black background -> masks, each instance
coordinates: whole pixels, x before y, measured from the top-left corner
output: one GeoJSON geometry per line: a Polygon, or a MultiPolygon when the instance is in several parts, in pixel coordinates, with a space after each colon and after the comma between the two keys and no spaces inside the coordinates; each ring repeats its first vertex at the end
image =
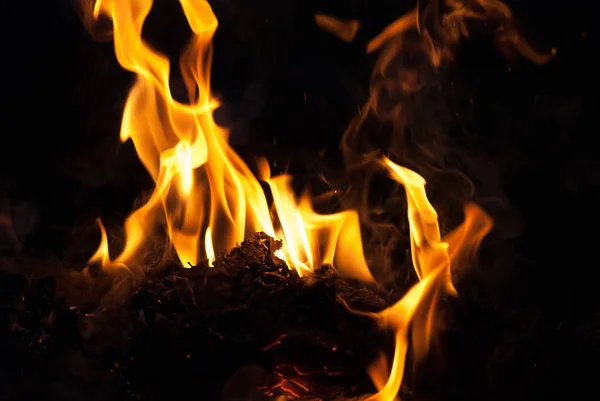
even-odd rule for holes
{"type": "MultiPolygon", "coordinates": [[[[590,1],[551,2],[537,1],[507,1],[524,36],[541,49],[557,48],[557,55],[549,64],[539,67],[522,62],[509,66],[485,40],[473,40],[461,54],[458,85],[465,100],[472,97],[464,127],[497,168],[501,188],[524,221],[524,231],[515,241],[515,264],[499,290],[503,305],[527,321],[510,329],[525,351],[515,351],[519,363],[510,366],[500,380],[511,395],[503,399],[544,398],[553,395],[590,399],[599,363],[600,331],[597,248],[597,186],[600,176],[595,140],[598,130],[596,103],[599,6],[590,1]]],[[[97,215],[120,219],[128,213],[135,198],[151,185],[130,144],[119,144],[118,131],[122,109],[132,77],[118,67],[111,43],[97,43],[90,39],[68,0],[5,2],[1,5],[2,31],[2,84],[0,130],[0,190],[14,202],[34,200],[42,219],[31,241],[32,252],[62,254],[67,234],[55,227],[70,227],[82,221],[91,223],[97,215]]],[[[221,116],[225,124],[233,127],[234,144],[283,158],[294,152],[328,149],[326,157],[333,161],[340,159],[335,152],[345,127],[367,97],[370,73],[376,55],[366,55],[364,44],[392,20],[413,6],[410,2],[382,0],[340,2],[296,0],[265,1],[214,0],[213,7],[221,23],[215,39],[213,87],[227,109],[221,116]],[[353,44],[345,44],[317,28],[312,21],[316,11],[362,20],[362,28],[353,44]]],[[[167,0],[161,0],[153,34],[159,47],[175,55],[187,35],[180,23],[167,0]]],[[[486,379],[476,363],[466,362],[458,385],[481,388],[486,379]]],[[[477,390],[455,390],[465,399],[475,396],[477,390]]],[[[492,314],[470,318],[494,321],[492,314]]],[[[492,324],[488,330],[501,330],[492,324]]]]}

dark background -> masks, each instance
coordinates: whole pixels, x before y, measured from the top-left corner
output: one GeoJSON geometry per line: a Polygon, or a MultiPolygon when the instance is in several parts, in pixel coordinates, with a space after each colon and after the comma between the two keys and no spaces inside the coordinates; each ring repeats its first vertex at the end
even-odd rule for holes
{"type": "MultiPolygon", "coordinates": [[[[476,359],[477,349],[489,349],[477,334],[456,341],[456,360],[467,359],[453,378],[455,388],[446,383],[448,399],[456,392],[464,399],[496,386],[511,395],[504,399],[544,398],[556,395],[566,399],[592,399],[600,363],[600,303],[596,249],[597,186],[600,176],[595,141],[598,129],[596,105],[599,6],[590,1],[551,2],[537,1],[507,1],[524,36],[540,49],[558,48],[556,58],[542,67],[522,62],[507,64],[488,41],[476,38],[464,46],[459,57],[454,106],[462,108],[456,119],[497,170],[501,189],[522,218],[524,230],[514,241],[514,265],[496,287],[502,312],[495,315],[486,309],[463,318],[462,323],[479,320],[485,332],[506,331],[502,345],[510,349],[490,380],[476,359]],[[459,348],[473,346],[469,357],[460,356],[459,348]]],[[[1,3],[3,70],[0,128],[0,193],[14,205],[29,203],[39,216],[27,241],[28,252],[63,257],[73,226],[92,223],[97,215],[118,221],[130,211],[135,198],[152,184],[137,160],[130,143],[119,144],[118,131],[122,109],[132,77],[120,69],[114,57],[112,43],[96,43],[89,37],[68,0],[1,3]]],[[[337,148],[344,129],[367,97],[370,72],[376,57],[363,51],[366,42],[390,22],[414,5],[410,2],[383,0],[337,2],[297,0],[263,1],[214,0],[212,4],[221,24],[215,38],[213,88],[225,104],[219,119],[232,128],[234,145],[282,159],[327,149],[324,159],[334,164],[340,160],[337,148]],[[361,20],[363,25],[354,43],[346,44],[317,28],[312,21],[316,11],[361,20]]],[[[158,1],[154,33],[160,47],[175,54],[186,38],[178,19],[164,17],[177,14],[167,0],[158,1]]]]}

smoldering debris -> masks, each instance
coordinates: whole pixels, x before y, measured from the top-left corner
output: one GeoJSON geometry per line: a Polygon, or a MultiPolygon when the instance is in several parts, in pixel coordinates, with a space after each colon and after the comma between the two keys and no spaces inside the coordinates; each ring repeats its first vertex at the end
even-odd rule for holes
{"type": "Polygon", "coordinates": [[[337,278],[332,267],[323,266],[310,277],[301,277],[274,254],[282,243],[262,233],[257,233],[217,259],[212,268],[205,265],[184,268],[173,266],[147,278],[130,293],[125,304],[111,309],[98,309],[101,299],[86,304],[70,305],[55,296],[56,281],[51,277],[37,279],[32,276],[4,273],[0,294],[3,302],[0,316],[5,328],[2,332],[2,376],[16,378],[6,384],[16,399],[25,399],[46,392],[49,399],[95,399],[85,391],[108,395],[113,399],[141,399],[152,400],[175,399],[269,399],[281,396],[321,399],[348,398],[374,391],[364,369],[376,356],[380,345],[389,340],[372,319],[352,313],[336,299],[341,297],[354,308],[372,311],[380,310],[391,302],[388,294],[337,278]],[[252,385],[243,395],[231,389],[232,383],[248,377],[247,366],[253,366],[252,385]]]}

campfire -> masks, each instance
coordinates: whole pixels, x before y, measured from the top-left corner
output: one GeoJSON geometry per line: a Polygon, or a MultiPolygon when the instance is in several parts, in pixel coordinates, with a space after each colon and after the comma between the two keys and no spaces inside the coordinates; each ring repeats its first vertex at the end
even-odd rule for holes
{"type": "MultiPolygon", "coordinates": [[[[539,53],[520,38],[506,6],[498,0],[445,0],[421,2],[369,41],[365,51],[378,54],[369,98],[348,126],[340,146],[345,162],[342,180],[321,174],[303,182],[260,155],[242,158],[230,144],[228,130],[214,120],[221,101],[211,93],[212,38],[219,24],[207,0],[179,0],[191,36],[176,62],[149,44],[142,33],[153,0],[82,0],[76,4],[83,24],[97,41],[112,41],[119,64],[136,76],[124,107],[120,135],[121,142],[131,141],[154,186],[125,220],[122,237],[98,218],[99,244],[86,266],[54,278],[7,273],[2,312],[11,324],[6,343],[38,362],[63,352],[70,366],[79,366],[81,377],[94,375],[104,392],[97,399],[209,399],[236,400],[347,399],[389,401],[412,397],[408,382],[417,380],[449,315],[445,310],[460,297],[460,281],[477,262],[478,247],[493,227],[492,217],[468,196],[460,196],[459,207],[431,201],[425,177],[437,179],[444,168],[433,143],[417,140],[411,116],[420,112],[414,98],[429,85],[430,75],[452,63],[457,46],[475,29],[489,29],[504,55],[524,58],[541,65],[556,52],[539,53]],[[369,132],[374,121],[392,128],[387,134],[369,132]]],[[[314,24],[345,42],[352,42],[361,28],[360,20],[343,20],[327,14],[316,14],[314,24]]],[[[18,242],[11,220],[3,214],[0,222],[12,241],[18,242]]]]}

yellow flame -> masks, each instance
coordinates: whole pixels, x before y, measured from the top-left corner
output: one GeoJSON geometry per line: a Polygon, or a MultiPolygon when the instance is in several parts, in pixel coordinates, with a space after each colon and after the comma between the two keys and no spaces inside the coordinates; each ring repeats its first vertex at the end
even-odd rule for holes
{"type": "MultiPolygon", "coordinates": [[[[125,271],[138,275],[147,269],[139,259],[143,246],[156,225],[163,225],[183,267],[207,259],[211,264],[220,253],[242,241],[248,233],[259,231],[284,239],[284,246],[280,253],[283,259],[301,275],[306,275],[321,264],[333,264],[340,275],[374,282],[364,257],[358,214],[353,209],[325,216],[316,213],[307,194],[298,199],[291,186],[292,178],[288,176],[272,177],[265,160],[259,166],[259,178],[268,184],[273,198],[273,217],[258,178],[228,144],[228,132],[214,122],[213,112],[219,105],[210,92],[211,39],[217,27],[217,20],[206,0],[179,0],[193,34],[180,59],[180,68],[187,90],[189,103],[182,103],[173,98],[169,86],[170,66],[168,58],[149,46],[142,38],[142,26],[152,6],[152,0],[97,0],[91,14],[97,19],[101,14],[112,21],[115,53],[122,67],[136,74],[136,80],[125,105],[120,137],[124,141],[131,138],[141,161],[155,182],[155,188],[148,201],[129,216],[125,223],[126,243],[121,253],[114,260],[109,257],[108,237],[101,223],[102,242],[89,263],[99,264],[107,271],[125,271]]],[[[466,205],[464,223],[442,239],[436,212],[427,199],[424,179],[415,172],[382,158],[381,164],[393,179],[406,187],[412,261],[420,281],[396,304],[377,314],[369,314],[395,331],[395,349],[391,370],[387,373],[387,364],[380,360],[368,369],[378,390],[370,400],[395,400],[402,381],[408,347],[412,346],[418,359],[427,352],[434,326],[436,298],[442,292],[457,294],[451,279],[451,267],[466,263],[491,227],[491,219],[475,205],[466,205]]],[[[415,10],[398,20],[369,44],[369,51],[375,50],[400,32],[410,29],[420,29],[420,13],[415,10]]],[[[341,25],[332,18],[318,17],[316,22],[350,40],[355,34],[359,24],[341,25]]],[[[437,52],[429,35],[433,63],[437,65],[442,54],[437,52]]],[[[471,15],[457,6],[449,18],[459,15],[471,15]]],[[[505,12],[496,2],[490,1],[495,12],[505,12]]],[[[459,2],[447,0],[450,5],[459,2]]]]}
{"type": "Polygon", "coordinates": [[[209,266],[212,266],[216,258],[216,256],[214,253],[214,249],[212,241],[212,231],[210,227],[209,226],[206,230],[205,235],[205,251],[209,266]]]}
{"type": "Polygon", "coordinates": [[[155,188],[147,203],[132,213],[125,222],[126,241],[123,251],[114,259],[109,258],[104,239],[93,260],[109,271],[124,265],[135,271],[142,263],[139,252],[155,226],[164,222],[167,234],[183,266],[194,265],[207,258],[211,264],[219,254],[241,242],[248,233],[259,231],[284,239],[283,259],[301,275],[306,275],[323,263],[332,263],[341,274],[373,282],[364,258],[357,214],[349,211],[327,216],[318,215],[312,208],[308,196],[298,201],[291,186],[291,176],[271,177],[267,164],[261,165],[261,179],[268,183],[273,197],[276,216],[272,218],[265,194],[258,180],[241,158],[227,145],[228,132],[214,122],[213,112],[219,105],[210,92],[211,39],[217,27],[217,20],[206,0],[179,0],[194,34],[180,57],[180,69],[188,92],[189,104],[174,100],[169,86],[170,64],[168,58],[149,46],[142,38],[142,26],[152,6],[152,0],[98,0],[94,6],[93,15],[97,18],[102,15],[110,19],[113,25],[115,54],[122,67],[135,73],[137,78],[125,105],[121,130],[121,140],[132,140],[141,161],[155,181],[155,188]]]}
{"type": "MultiPolygon", "coordinates": [[[[407,351],[410,345],[416,363],[422,359],[429,350],[436,323],[438,297],[443,293],[456,296],[456,290],[452,282],[452,273],[468,267],[482,240],[492,227],[492,219],[473,203],[465,205],[465,219],[461,225],[442,238],[436,212],[427,199],[424,179],[416,173],[383,158],[381,162],[392,178],[404,186],[406,191],[412,263],[420,281],[396,304],[378,314],[368,314],[380,320],[382,324],[395,332],[395,352],[391,369],[387,370],[387,362],[379,358],[367,370],[378,392],[370,400],[395,400],[403,377],[407,351]]],[[[421,89],[418,72],[406,67],[391,72],[392,61],[402,54],[423,53],[433,68],[439,67],[443,61],[452,59],[454,48],[461,38],[469,36],[468,21],[473,20],[484,20],[494,27],[496,42],[507,56],[517,53],[539,65],[546,62],[557,52],[555,48],[547,53],[537,52],[519,36],[514,26],[510,9],[499,0],[434,0],[420,3],[415,8],[394,21],[367,44],[367,52],[382,50],[374,70],[374,80],[370,97],[345,133],[341,147],[352,167],[364,165],[365,153],[373,149],[367,138],[360,135],[360,130],[369,115],[385,122],[391,122],[394,127],[402,127],[404,120],[404,104],[396,104],[389,110],[380,106],[381,99],[386,99],[390,90],[397,88],[398,93],[414,93],[421,89]]]]}
{"type": "Polygon", "coordinates": [[[387,365],[378,360],[368,369],[378,392],[367,399],[371,401],[390,401],[396,398],[402,381],[409,344],[409,329],[419,334],[411,336],[413,340],[411,344],[417,359],[422,358],[426,353],[430,344],[434,322],[436,299],[442,287],[450,294],[457,294],[451,280],[451,266],[456,262],[465,262],[466,255],[472,256],[481,241],[492,228],[492,219],[474,204],[468,204],[465,208],[465,221],[442,240],[436,214],[426,195],[424,179],[413,171],[394,163],[387,158],[383,158],[382,162],[392,178],[405,187],[408,204],[408,215],[413,263],[420,280],[402,299],[392,306],[372,316],[380,320],[383,326],[392,328],[395,332],[395,349],[392,367],[389,375],[385,370],[387,365]],[[423,318],[415,319],[420,310],[424,310],[423,318]],[[387,380],[382,387],[381,383],[387,375],[387,380]]]}
{"type": "Polygon", "coordinates": [[[93,264],[98,264],[104,266],[108,264],[110,259],[109,256],[108,240],[106,230],[103,224],[100,219],[96,219],[100,229],[101,235],[100,245],[94,255],[90,258],[88,263],[93,264]]]}
{"type": "Polygon", "coordinates": [[[380,353],[377,359],[370,364],[367,368],[367,372],[373,384],[378,391],[382,391],[389,379],[389,370],[387,357],[384,353],[380,353]]]}

